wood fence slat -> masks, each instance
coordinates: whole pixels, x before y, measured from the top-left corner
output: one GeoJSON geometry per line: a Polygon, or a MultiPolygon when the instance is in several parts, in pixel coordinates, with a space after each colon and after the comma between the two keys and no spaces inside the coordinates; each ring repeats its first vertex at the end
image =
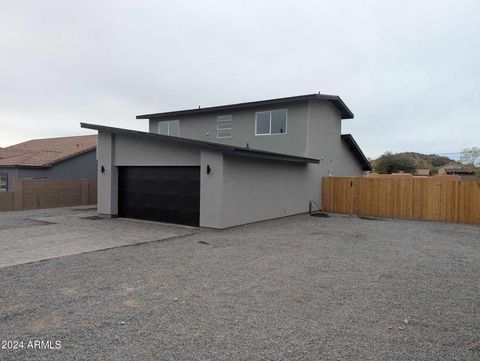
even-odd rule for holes
{"type": "Polygon", "coordinates": [[[325,177],[322,181],[322,208],[329,212],[394,218],[432,220],[473,224],[480,224],[480,186],[474,181],[467,181],[449,180],[434,178],[417,178],[413,177],[397,178],[339,177],[325,177]]]}

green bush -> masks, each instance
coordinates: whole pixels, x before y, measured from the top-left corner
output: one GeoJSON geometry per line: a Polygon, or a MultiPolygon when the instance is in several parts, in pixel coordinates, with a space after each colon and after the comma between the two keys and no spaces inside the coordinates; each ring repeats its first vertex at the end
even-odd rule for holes
{"type": "Polygon", "coordinates": [[[395,154],[391,152],[386,152],[379,158],[375,162],[375,172],[382,174],[387,174],[403,172],[406,173],[415,173],[417,168],[415,161],[408,157],[404,155],[400,154],[395,154]]]}

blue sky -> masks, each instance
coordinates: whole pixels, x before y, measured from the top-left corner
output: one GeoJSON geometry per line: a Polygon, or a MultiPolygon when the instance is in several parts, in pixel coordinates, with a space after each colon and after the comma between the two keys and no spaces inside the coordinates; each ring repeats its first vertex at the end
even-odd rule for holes
{"type": "Polygon", "coordinates": [[[134,119],[136,114],[215,105],[317,92],[340,95],[355,114],[355,119],[344,121],[343,131],[352,133],[369,157],[375,157],[387,150],[433,153],[460,152],[464,147],[479,146],[480,120],[480,2],[476,0],[438,1],[303,1],[83,1],[79,2],[35,1],[0,1],[0,146],[7,146],[27,139],[91,133],[79,128],[79,122],[84,121],[147,130],[146,121],[134,119]]]}

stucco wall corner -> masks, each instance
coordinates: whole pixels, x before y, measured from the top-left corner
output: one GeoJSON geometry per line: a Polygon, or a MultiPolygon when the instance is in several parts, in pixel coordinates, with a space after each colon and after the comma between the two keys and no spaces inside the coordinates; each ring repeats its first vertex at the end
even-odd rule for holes
{"type": "Polygon", "coordinates": [[[206,150],[201,150],[200,161],[200,226],[220,229],[224,228],[223,221],[223,202],[224,180],[224,169],[223,165],[224,159],[223,153],[206,150]]]}

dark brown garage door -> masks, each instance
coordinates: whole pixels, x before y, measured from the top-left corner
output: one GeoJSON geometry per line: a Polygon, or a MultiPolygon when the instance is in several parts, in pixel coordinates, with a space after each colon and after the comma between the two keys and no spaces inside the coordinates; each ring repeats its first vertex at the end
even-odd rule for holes
{"type": "Polygon", "coordinates": [[[199,226],[200,203],[200,167],[166,166],[164,167],[119,167],[119,216],[124,217],[188,225],[199,226]]]}

